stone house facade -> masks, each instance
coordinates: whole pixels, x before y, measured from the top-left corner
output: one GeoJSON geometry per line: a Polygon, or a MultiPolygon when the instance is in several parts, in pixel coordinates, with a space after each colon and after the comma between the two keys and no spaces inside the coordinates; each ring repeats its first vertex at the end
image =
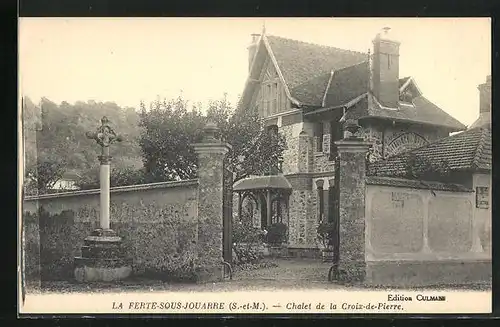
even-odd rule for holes
{"type": "MultiPolygon", "coordinates": [[[[317,248],[317,227],[320,221],[333,221],[338,218],[339,188],[337,172],[338,154],[336,143],[344,137],[344,124],[348,121],[355,120],[361,128],[359,134],[370,144],[368,158],[371,163],[428,144],[445,137],[451,133],[466,130],[465,126],[423,96],[413,77],[399,77],[399,43],[390,36],[389,29],[385,29],[375,36],[372,50],[364,53],[307,43],[266,34],[265,30],[260,34],[253,34],[249,49],[249,73],[239,106],[245,110],[256,110],[268,127],[272,127],[286,137],[287,149],[283,155],[282,174],[291,185],[288,213],[288,248],[298,251],[317,248]]],[[[257,225],[262,219],[254,219],[257,225]]]]}

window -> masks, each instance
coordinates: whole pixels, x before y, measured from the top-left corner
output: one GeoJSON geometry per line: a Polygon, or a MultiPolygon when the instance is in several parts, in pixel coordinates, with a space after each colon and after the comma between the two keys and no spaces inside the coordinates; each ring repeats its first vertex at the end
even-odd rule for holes
{"type": "Polygon", "coordinates": [[[323,150],[323,123],[321,122],[315,124],[314,136],[316,139],[317,140],[316,149],[317,152],[322,152],[323,150]]]}
{"type": "Polygon", "coordinates": [[[388,63],[388,69],[391,69],[392,60],[392,56],[391,55],[387,55],[388,63]]]}
{"type": "Polygon", "coordinates": [[[271,100],[271,110],[272,114],[277,113],[278,111],[277,105],[278,105],[277,101],[278,91],[278,84],[276,83],[272,83],[271,92],[271,96],[270,94],[271,100]]]}
{"type": "Polygon", "coordinates": [[[270,102],[271,86],[270,84],[266,84],[264,88],[264,92],[263,96],[264,100],[264,106],[265,116],[271,115],[272,114],[270,106],[270,102]]]}
{"type": "Polygon", "coordinates": [[[412,92],[409,89],[405,89],[400,95],[400,101],[403,102],[411,104],[412,102],[413,96],[412,92]]]}

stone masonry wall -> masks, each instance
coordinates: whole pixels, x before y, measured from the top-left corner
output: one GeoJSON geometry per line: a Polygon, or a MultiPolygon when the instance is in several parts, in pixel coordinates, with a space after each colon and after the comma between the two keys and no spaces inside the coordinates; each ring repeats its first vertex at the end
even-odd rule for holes
{"type": "MultiPolygon", "coordinates": [[[[111,226],[122,238],[128,257],[133,258],[133,269],[136,274],[168,270],[172,264],[182,264],[181,260],[186,260],[196,254],[194,247],[197,241],[197,180],[177,182],[160,183],[111,189],[111,205],[110,210],[111,226]]],[[[99,190],[92,190],[28,198],[23,203],[23,218],[26,229],[27,244],[37,243],[37,237],[40,241],[40,252],[39,257],[36,247],[30,245],[25,248],[26,262],[35,265],[38,257],[40,261],[42,280],[59,279],[73,279],[73,258],[79,256],[83,241],[91,231],[99,226],[99,190]],[[41,216],[36,214],[39,206],[45,213],[41,216]]]]}
{"type": "Polygon", "coordinates": [[[365,141],[367,141],[373,144],[372,149],[370,149],[370,158],[372,161],[381,159],[384,157],[425,145],[428,142],[433,142],[441,138],[448,136],[447,132],[437,128],[433,128],[413,125],[409,126],[397,126],[392,127],[377,125],[373,124],[373,125],[364,126],[361,133],[365,141]],[[409,137],[404,137],[399,144],[391,143],[395,140],[404,135],[405,133],[409,137]],[[397,149],[397,153],[393,151],[397,149]]]}
{"type": "Polygon", "coordinates": [[[337,274],[337,278],[341,280],[352,281],[364,281],[366,269],[365,252],[365,215],[366,157],[369,144],[355,137],[351,137],[337,142],[340,157],[339,170],[339,186],[340,190],[339,209],[339,262],[337,274]]]}
{"type": "Polygon", "coordinates": [[[297,158],[298,154],[299,140],[298,135],[300,132],[298,124],[291,124],[293,125],[284,126],[280,127],[279,132],[283,134],[286,140],[287,148],[283,154],[283,174],[296,173],[298,170],[298,163],[297,158]]]}
{"type": "MultiPolygon", "coordinates": [[[[214,281],[223,279],[222,263],[224,259],[223,252],[224,219],[224,205],[223,201],[224,187],[223,177],[224,171],[223,159],[232,146],[215,138],[216,132],[218,129],[214,123],[211,127],[208,123],[204,129],[203,143],[199,143],[193,144],[194,149],[198,156],[198,178],[199,184],[197,196],[198,203],[197,220],[198,225],[197,256],[199,267],[199,272],[205,275],[208,280],[214,281]]],[[[229,239],[226,243],[228,252],[230,250],[230,233],[229,239]]],[[[226,232],[231,233],[231,229],[227,226],[226,232]]],[[[232,217],[227,217],[227,219],[232,219],[232,217]]]]}

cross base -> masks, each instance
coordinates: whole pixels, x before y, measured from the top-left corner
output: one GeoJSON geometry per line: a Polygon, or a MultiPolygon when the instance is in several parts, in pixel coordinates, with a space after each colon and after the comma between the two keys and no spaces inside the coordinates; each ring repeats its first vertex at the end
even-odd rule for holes
{"type": "Polygon", "coordinates": [[[126,254],[122,246],[122,239],[112,229],[95,229],[84,241],[84,245],[81,247],[82,257],[75,257],[74,263],[75,267],[74,273],[75,279],[79,282],[109,282],[123,280],[130,276],[132,272],[132,260],[126,258],[126,254]]]}

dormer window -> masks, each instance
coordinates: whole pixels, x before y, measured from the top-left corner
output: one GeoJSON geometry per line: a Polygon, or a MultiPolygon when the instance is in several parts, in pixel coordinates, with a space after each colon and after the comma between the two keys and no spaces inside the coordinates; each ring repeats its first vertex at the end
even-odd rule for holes
{"type": "Polygon", "coordinates": [[[403,90],[400,95],[400,100],[401,102],[410,103],[411,105],[414,95],[413,97],[413,93],[408,88],[404,90],[403,90]]]}

